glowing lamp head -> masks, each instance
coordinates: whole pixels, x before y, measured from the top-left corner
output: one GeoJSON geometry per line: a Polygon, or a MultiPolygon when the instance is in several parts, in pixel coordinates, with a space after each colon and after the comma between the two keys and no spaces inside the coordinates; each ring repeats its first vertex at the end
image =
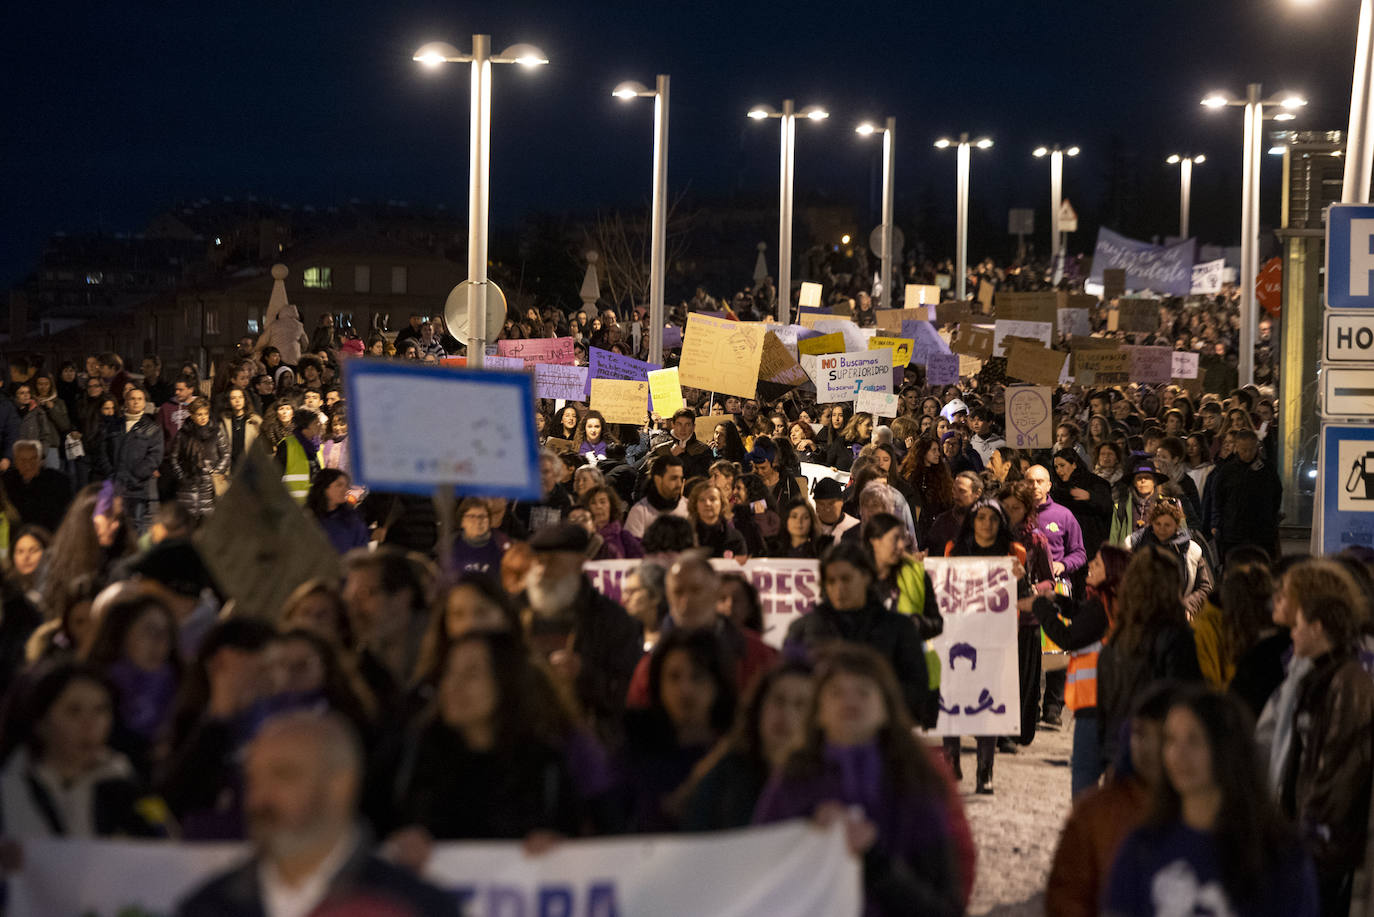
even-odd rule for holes
{"type": "Polygon", "coordinates": [[[424,44],[413,54],[413,60],[431,69],[436,68],[447,62],[457,60],[462,57],[461,53],[455,46],[446,42],[437,41],[424,44]]]}
{"type": "Polygon", "coordinates": [[[1043,145],[1034,149],[1032,155],[1037,158],[1042,158],[1050,153],[1049,149],[1043,145]]]}
{"type": "Polygon", "coordinates": [[[1218,109],[1227,105],[1229,101],[1226,95],[1220,92],[1215,92],[1210,94],[1201,100],[1202,105],[1210,109],[1218,109]]]}
{"type": "Polygon", "coordinates": [[[1306,106],[1309,102],[1304,98],[1295,94],[1291,94],[1280,100],[1279,105],[1286,110],[1291,111],[1306,106]]]}
{"type": "Polygon", "coordinates": [[[518,43],[507,48],[499,57],[498,61],[515,63],[525,67],[531,67],[549,64],[547,56],[539,49],[533,45],[525,43],[518,43]]]}
{"type": "Polygon", "coordinates": [[[947,149],[952,145],[952,141],[947,138],[941,138],[934,142],[934,146],[939,149],[947,149]]]}
{"type": "Polygon", "coordinates": [[[813,105],[801,110],[800,115],[810,120],[816,121],[823,120],[829,117],[829,112],[822,107],[813,105]]]}
{"type": "Polygon", "coordinates": [[[747,117],[754,120],[761,120],[769,118],[772,113],[770,109],[764,106],[756,106],[748,110],[747,117]]]}
{"type": "Polygon", "coordinates": [[[992,148],[994,144],[991,138],[982,138],[976,141],[975,146],[980,149],[984,150],[992,148]]]}
{"type": "Polygon", "coordinates": [[[859,125],[855,128],[856,133],[866,136],[874,134],[878,129],[871,123],[866,122],[859,125]]]}
{"type": "Polygon", "coordinates": [[[641,83],[634,81],[626,81],[617,85],[612,92],[612,96],[623,100],[627,100],[636,98],[642,95],[648,94],[647,88],[641,83]]]}
{"type": "Polygon", "coordinates": [[[1081,151],[1078,146],[1072,146],[1065,150],[1065,154],[1070,157],[1076,157],[1081,151]]]}

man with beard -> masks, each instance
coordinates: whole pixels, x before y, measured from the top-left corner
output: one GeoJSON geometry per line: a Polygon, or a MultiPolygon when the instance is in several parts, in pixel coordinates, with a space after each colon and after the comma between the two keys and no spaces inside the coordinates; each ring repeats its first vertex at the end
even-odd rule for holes
{"type": "Polygon", "coordinates": [[[624,710],[628,684],[643,651],[643,628],[618,604],[594,589],[582,571],[589,542],[588,532],[577,526],[565,523],[540,530],[528,542],[535,555],[526,581],[525,602],[530,611],[526,630],[533,653],[546,659],[555,677],[559,679],[603,738],[614,738],[624,710]]]}
{"type": "Polygon", "coordinates": [[[188,917],[248,917],[350,912],[401,917],[458,917],[458,900],[369,852],[355,815],[363,771],[363,756],[357,739],[343,720],[335,714],[291,713],[269,719],[248,749],[244,770],[246,786],[245,808],[255,852],[250,861],[209,881],[181,903],[176,913],[188,917]]]}
{"type": "Polygon", "coordinates": [[[650,482],[644,497],[630,509],[623,526],[624,530],[642,540],[645,530],[658,515],[669,514],[688,518],[687,504],[682,494],[684,482],[684,461],[678,456],[669,453],[655,456],[650,463],[650,482]]]}

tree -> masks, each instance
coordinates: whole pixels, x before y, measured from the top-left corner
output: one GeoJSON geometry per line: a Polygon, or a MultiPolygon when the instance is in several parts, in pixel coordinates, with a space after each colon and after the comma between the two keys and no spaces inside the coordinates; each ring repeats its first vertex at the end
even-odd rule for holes
{"type": "MultiPolygon", "coordinates": [[[[603,286],[603,296],[618,313],[625,314],[637,304],[648,304],[649,298],[651,236],[647,209],[627,218],[620,210],[599,214],[590,234],[592,244],[600,254],[598,270],[603,286]]],[[[683,197],[679,196],[668,207],[665,246],[665,272],[686,250],[695,214],[680,212],[683,197]]]]}

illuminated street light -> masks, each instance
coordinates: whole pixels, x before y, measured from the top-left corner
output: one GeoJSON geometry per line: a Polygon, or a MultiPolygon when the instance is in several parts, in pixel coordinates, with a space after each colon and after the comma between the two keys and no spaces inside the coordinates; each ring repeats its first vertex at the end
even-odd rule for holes
{"type": "Polygon", "coordinates": [[[1054,283],[1058,283],[1062,276],[1063,243],[1060,225],[1060,212],[1062,205],[1063,158],[1077,156],[1081,150],[1076,146],[1061,147],[1058,143],[1052,147],[1042,145],[1033,150],[1032,155],[1037,158],[1049,157],[1051,177],[1051,206],[1050,213],[1052,273],[1054,283]]]}
{"type": "Polygon", "coordinates": [[[963,301],[966,296],[968,205],[970,180],[970,148],[974,146],[984,150],[992,147],[993,141],[986,137],[971,142],[967,133],[961,133],[957,142],[943,137],[933,144],[939,149],[946,149],[952,146],[957,146],[956,199],[956,246],[955,287],[957,300],[963,301]]]}
{"type": "Polygon", "coordinates": [[[651,90],[636,81],[622,82],[613,89],[612,95],[619,99],[654,98],[654,130],[651,209],[649,335],[649,362],[662,365],[663,334],[665,322],[664,309],[664,291],[666,268],[666,213],[669,95],[669,75],[658,74],[655,89],[651,90]]]}
{"type": "Polygon", "coordinates": [[[877,132],[883,134],[883,190],[881,224],[881,245],[880,260],[882,280],[880,290],[880,301],[878,308],[889,309],[894,308],[893,289],[895,285],[893,267],[893,256],[894,236],[893,227],[895,158],[894,153],[895,118],[887,117],[882,128],[870,123],[860,124],[855,131],[869,137],[877,132]]]}
{"type": "Polygon", "coordinates": [[[1167,158],[1166,163],[1172,165],[1180,165],[1180,223],[1179,236],[1183,239],[1188,238],[1191,193],[1192,171],[1193,165],[1205,163],[1206,155],[1187,155],[1173,154],[1167,158]]]}

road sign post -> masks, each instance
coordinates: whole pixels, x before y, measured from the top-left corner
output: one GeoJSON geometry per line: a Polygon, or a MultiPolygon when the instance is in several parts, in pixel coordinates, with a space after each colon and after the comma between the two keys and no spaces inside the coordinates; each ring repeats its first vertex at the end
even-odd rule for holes
{"type": "Polygon", "coordinates": [[[1321,509],[1314,547],[1322,553],[1333,553],[1353,545],[1374,547],[1374,425],[1325,423],[1322,428],[1319,464],[1321,509]]]}

